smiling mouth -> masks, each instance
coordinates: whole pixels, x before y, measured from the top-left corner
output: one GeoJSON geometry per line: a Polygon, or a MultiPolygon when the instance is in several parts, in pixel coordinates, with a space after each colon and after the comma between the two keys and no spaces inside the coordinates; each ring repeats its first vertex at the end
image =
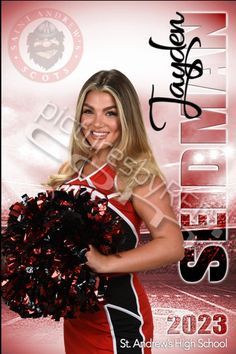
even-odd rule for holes
{"type": "Polygon", "coordinates": [[[42,51],[37,51],[37,55],[44,58],[49,59],[56,54],[57,50],[53,49],[52,50],[42,51]]]}
{"type": "Polygon", "coordinates": [[[90,134],[94,137],[99,139],[103,139],[110,133],[108,132],[103,132],[91,131],[90,134]]]}

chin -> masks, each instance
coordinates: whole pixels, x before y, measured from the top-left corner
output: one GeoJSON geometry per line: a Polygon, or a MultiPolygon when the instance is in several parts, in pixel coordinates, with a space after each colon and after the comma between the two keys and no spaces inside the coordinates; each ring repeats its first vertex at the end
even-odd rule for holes
{"type": "Polygon", "coordinates": [[[97,151],[102,150],[106,150],[106,149],[110,150],[112,147],[114,145],[108,142],[97,142],[97,143],[93,141],[94,142],[90,143],[91,146],[93,150],[97,151]]]}

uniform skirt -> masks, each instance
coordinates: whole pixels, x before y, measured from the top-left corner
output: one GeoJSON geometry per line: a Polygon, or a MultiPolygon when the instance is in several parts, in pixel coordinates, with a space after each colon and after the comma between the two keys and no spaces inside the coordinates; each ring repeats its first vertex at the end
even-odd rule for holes
{"type": "Polygon", "coordinates": [[[100,311],[93,313],[80,313],[76,319],[64,319],[64,341],[66,354],[151,354],[151,346],[153,335],[153,321],[151,309],[146,293],[136,274],[131,273],[125,275],[109,278],[104,301],[100,302],[100,311]]]}

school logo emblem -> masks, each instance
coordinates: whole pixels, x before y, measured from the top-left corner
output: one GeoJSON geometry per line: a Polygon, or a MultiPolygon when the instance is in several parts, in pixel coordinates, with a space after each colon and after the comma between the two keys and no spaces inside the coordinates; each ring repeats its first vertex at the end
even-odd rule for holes
{"type": "Polygon", "coordinates": [[[15,66],[23,75],[32,80],[45,83],[54,82],[63,79],[72,73],[79,63],[82,55],[83,45],[82,34],[77,24],[67,14],[55,9],[38,9],[27,14],[20,19],[11,31],[9,39],[9,53],[12,61],[15,66]]]}

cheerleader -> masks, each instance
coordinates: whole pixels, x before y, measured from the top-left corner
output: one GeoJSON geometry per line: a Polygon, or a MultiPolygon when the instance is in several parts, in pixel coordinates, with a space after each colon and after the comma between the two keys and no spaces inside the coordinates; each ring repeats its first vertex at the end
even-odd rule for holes
{"type": "Polygon", "coordinates": [[[98,71],[86,81],[79,94],[70,146],[70,159],[61,166],[57,174],[50,177],[47,185],[63,190],[77,190],[83,186],[91,195],[91,199],[95,196],[108,198],[108,207],[115,215],[119,215],[124,222],[126,233],[125,240],[115,254],[105,255],[99,252],[94,246],[90,245],[85,255],[86,264],[103,279],[107,280],[104,297],[100,303],[100,310],[95,313],[80,312],[75,319],[64,319],[64,340],[66,354],[150,354],[153,335],[153,322],[151,308],[145,291],[136,272],[150,270],[178,262],[184,257],[183,238],[172,208],[164,177],[157,165],[147,139],[137,94],[130,80],[118,70],[98,71]],[[144,222],[152,238],[149,242],[139,246],[141,222],[144,222]]]}

